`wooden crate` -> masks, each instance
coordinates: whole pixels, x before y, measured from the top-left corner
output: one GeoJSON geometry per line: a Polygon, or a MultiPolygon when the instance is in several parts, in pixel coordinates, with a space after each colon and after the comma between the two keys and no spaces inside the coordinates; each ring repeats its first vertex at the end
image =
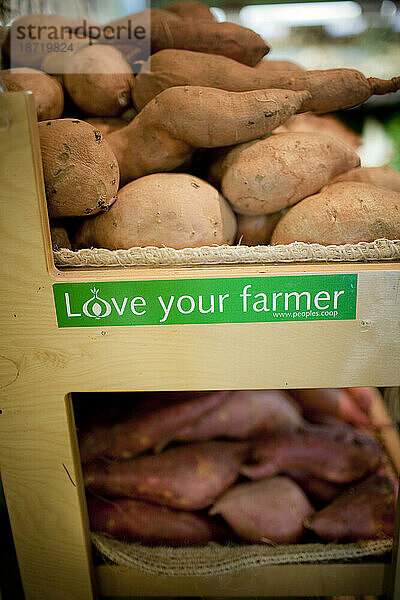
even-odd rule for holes
{"type": "MultiPolygon", "coordinates": [[[[274,567],[213,582],[168,581],[152,580],[116,567],[99,567],[94,571],[91,558],[87,518],[77,444],[69,394],[74,391],[107,391],[331,387],[364,385],[391,386],[400,384],[400,266],[394,263],[315,265],[262,265],[156,269],[142,267],[133,269],[56,270],[52,257],[34,105],[31,93],[0,93],[0,192],[3,298],[0,311],[3,338],[0,354],[0,466],[26,598],[92,599],[98,586],[102,594],[161,595],[287,595],[363,593],[381,594],[390,576],[388,565],[381,564],[274,567]],[[133,327],[57,328],[52,291],[53,283],[88,281],[147,281],[162,279],[292,276],[314,273],[356,273],[358,277],[357,319],[346,321],[332,321],[133,327]]],[[[394,594],[400,594],[400,581],[396,581],[394,594]]]]}

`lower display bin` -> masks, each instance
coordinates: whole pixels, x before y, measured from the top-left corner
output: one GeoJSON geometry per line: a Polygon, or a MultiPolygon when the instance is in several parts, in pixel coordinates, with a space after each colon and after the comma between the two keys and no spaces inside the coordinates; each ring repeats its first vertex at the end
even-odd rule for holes
{"type": "MultiPolygon", "coordinates": [[[[273,596],[385,595],[391,587],[391,553],[393,546],[392,539],[369,540],[352,543],[307,543],[270,546],[258,544],[234,544],[220,545],[214,542],[205,546],[178,548],[162,546],[153,547],[135,543],[125,543],[99,533],[91,533],[91,539],[95,552],[95,572],[101,596],[204,596],[208,597],[273,596]]],[[[397,429],[391,420],[381,394],[377,391],[370,409],[370,416],[382,425],[378,438],[386,451],[387,468],[397,475],[400,471],[400,440],[397,429]]],[[[398,388],[388,388],[385,392],[391,413],[397,410],[399,399],[398,388]]]]}

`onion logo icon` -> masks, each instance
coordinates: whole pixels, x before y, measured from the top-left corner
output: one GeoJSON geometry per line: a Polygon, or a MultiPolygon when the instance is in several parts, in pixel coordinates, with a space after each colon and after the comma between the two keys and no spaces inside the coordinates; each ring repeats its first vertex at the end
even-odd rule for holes
{"type": "Polygon", "coordinates": [[[103,299],[98,296],[99,290],[94,287],[91,291],[93,295],[82,307],[83,313],[88,317],[99,319],[105,317],[109,315],[111,311],[111,307],[109,303],[103,299]]]}

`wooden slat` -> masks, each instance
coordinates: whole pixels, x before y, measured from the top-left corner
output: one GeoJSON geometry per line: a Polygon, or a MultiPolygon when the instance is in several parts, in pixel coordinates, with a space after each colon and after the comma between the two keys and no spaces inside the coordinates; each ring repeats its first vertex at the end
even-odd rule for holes
{"type": "Polygon", "coordinates": [[[368,564],[330,564],[286,565],[260,567],[256,569],[246,570],[229,575],[199,578],[189,577],[155,577],[130,568],[114,566],[100,566],[95,569],[101,596],[128,596],[191,597],[195,596],[214,597],[234,597],[253,596],[270,597],[346,595],[382,595],[384,591],[385,571],[387,567],[384,563],[370,563],[368,564]]]}

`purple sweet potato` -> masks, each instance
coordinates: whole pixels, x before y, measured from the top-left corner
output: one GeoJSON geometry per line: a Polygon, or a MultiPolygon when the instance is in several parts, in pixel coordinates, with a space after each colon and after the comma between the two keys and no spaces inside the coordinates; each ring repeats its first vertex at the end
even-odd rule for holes
{"type": "Polygon", "coordinates": [[[303,520],[314,512],[313,508],[304,493],[298,485],[287,477],[275,477],[270,479],[238,485],[227,491],[216,503],[208,513],[212,515],[221,514],[237,534],[243,539],[250,542],[294,543],[300,540],[304,532],[303,520]]]}
{"type": "Polygon", "coordinates": [[[302,427],[304,423],[299,410],[289,396],[285,392],[277,390],[249,390],[230,392],[229,396],[217,407],[209,411],[197,420],[175,432],[171,437],[161,441],[159,448],[169,441],[202,441],[222,437],[237,439],[247,439],[263,434],[268,434],[280,431],[292,431],[302,427]]]}
{"type": "Polygon", "coordinates": [[[216,407],[224,400],[229,392],[221,392],[198,394],[180,396],[178,392],[172,398],[170,403],[165,403],[160,395],[154,394],[133,408],[130,414],[124,415],[123,419],[112,424],[97,422],[90,425],[80,433],[79,437],[81,460],[84,463],[100,457],[111,459],[125,459],[133,457],[152,448],[157,441],[162,437],[170,434],[176,430],[191,423],[208,411],[216,407]]]}
{"type": "Polygon", "coordinates": [[[102,496],[127,497],[145,500],[174,508],[190,510],[200,510],[212,504],[219,495],[237,479],[241,464],[246,461],[249,455],[249,443],[206,442],[171,448],[159,455],[148,455],[124,461],[107,463],[91,463],[84,465],[84,485],[91,491],[102,496]]]}
{"type": "Polygon", "coordinates": [[[291,393],[302,408],[306,417],[313,413],[323,413],[354,425],[364,427],[373,427],[374,425],[367,413],[360,406],[354,398],[355,390],[369,389],[367,388],[350,388],[348,393],[347,389],[326,388],[319,389],[311,389],[293,390],[291,393]]]}
{"type": "Polygon", "coordinates": [[[344,489],[343,485],[332,482],[316,477],[305,471],[297,469],[291,469],[284,473],[298,484],[310,499],[326,504],[333,501],[335,499],[342,493],[344,489]]]}
{"type": "Polygon", "coordinates": [[[382,473],[376,473],[354,486],[348,489],[332,503],[312,517],[305,520],[304,525],[315,532],[318,536],[327,541],[357,541],[363,539],[378,539],[392,536],[394,531],[396,491],[396,484],[395,480],[382,473]]]}
{"type": "Polygon", "coordinates": [[[122,498],[111,500],[104,500],[93,497],[89,497],[87,501],[91,531],[107,534],[122,541],[131,542],[141,542],[148,545],[186,546],[206,544],[211,541],[218,541],[222,542],[232,538],[232,534],[227,527],[210,517],[192,512],[175,510],[162,506],[132,499],[122,498]]]}
{"type": "Polygon", "coordinates": [[[358,480],[377,469],[382,459],[382,451],[375,439],[368,435],[359,432],[341,422],[340,427],[332,425],[310,425],[302,430],[290,434],[286,433],[260,440],[253,445],[252,458],[257,464],[245,465],[241,468],[241,473],[253,479],[259,479],[273,476],[291,469],[301,469],[317,477],[336,483],[348,483],[358,480]]]}

